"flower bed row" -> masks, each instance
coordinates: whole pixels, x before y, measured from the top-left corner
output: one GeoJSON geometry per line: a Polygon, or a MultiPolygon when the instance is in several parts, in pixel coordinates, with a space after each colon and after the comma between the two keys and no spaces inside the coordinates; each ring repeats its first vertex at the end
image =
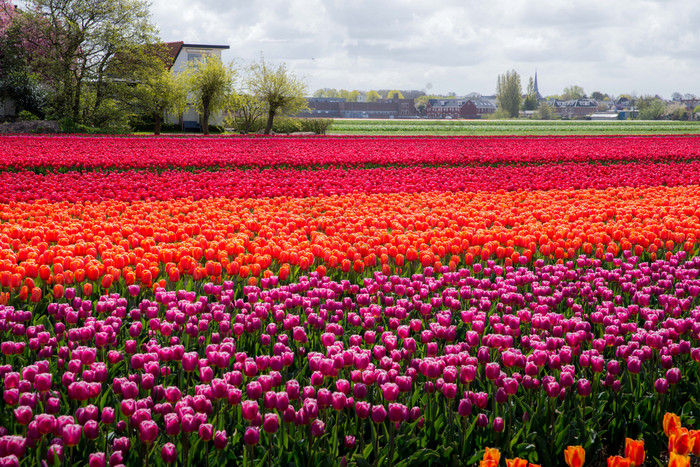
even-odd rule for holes
{"type": "Polygon", "coordinates": [[[410,273],[426,267],[447,265],[451,269],[490,259],[499,259],[504,265],[525,264],[538,257],[555,263],[582,253],[600,258],[609,253],[616,257],[625,251],[654,260],[681,250],[691,255],[697,254],[700,231],[700,193],[697,185],[680,187],[632,188],[538,192],[474,193],[433,193],[370,195],[359,194],[324,198],[212,199],[196,201],[184,199],[161,202],[10,203],[0,206],[0,285],[5,293],[0,298],[39,298],[51,292],[56,284],[88,283],[108,289],[113,285],[151,284],[164,281],[262,277],[275,273],[285,282],[313,269],[326,274],[369,274],[373,271],[410,273]]]}
{"type": "Polygon", "coordinates": [[[700,184],[700,160],[683,163],[633,163],[612,165],[574,164],[567,163],[519,167],[513,166],[493,167],[489,166],[463,167],[390,167],[359,169],[330,168],[315,170],[269,168],[248,170],[234,169],[185,171],[181,170],[112,172],[52,172],[41,174],[24,170],[17,172],[0,172],[0,188],[6,201],[24,202],[36,200],[47,200],[52,202],[162,200],[189,198],[196,200],[223,197],[232,198],[308,197],[343,195],[354,193],[376,194],[389,193],[528,191],[538,190],[603,189],[619,187],[683,186],[700,184]]]}
{"type": "Polygon", "coordinates": [[[659,432],[665,411],[677,411],[690,421],[698,416],[700,353],[700,258],[679,253],[668,260],[646,263],[633,256],[603,261],[582,256],[565,264],[547,265],[541,260],[529,268],[493,264],[455,271],[429,269],[409,277],[374,275],[356,284],[311,274],[292,284],[280,285],[277,276],[262,280],[261,287],[233,283],[206,284],[194,291],[158,289],[153,299],[142,298],[142,289],[132,285],[124,295],[110,294],[95,300],[72,287],[41,312],[0,306],[0,347],[5,363],[0,368],[4,392],[0,407],[3,423],[0,454],[47,461],[103,455],[113,463],[156,460],[196,464],[266,458],[274,464],[334,463],[341,458],[424,463],[479,458],[481,446],[496,446],[509,455],[548,465],[558,465],[565,447],[577,441],[593,452],[621,446],[626,436],[644,435],[648,452],[655,458],[666,448],[659,432]]]}
{"type": "Polygon", "coordinates": [[[251,138],[245,137],[197,138],[88,137],[7,136],[0,139],[0,170],[30,168],[37,170],[60,168],[65,170],[150,168],[243,166],[250,167],[294,166],[417,165],[464,164],[530,164],[576,162],[695,160],[700,157],[700,138],[695,136],[586,137],[413,137],[409,138],[379,137],[251,138]]]}

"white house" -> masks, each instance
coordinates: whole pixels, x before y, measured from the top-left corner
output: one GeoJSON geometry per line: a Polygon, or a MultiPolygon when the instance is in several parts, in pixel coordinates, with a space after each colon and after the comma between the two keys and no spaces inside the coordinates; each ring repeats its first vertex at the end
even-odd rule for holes
{"type": "MultiPolygon", "coordinates": [[[[175,73],[180,73],[186,69],[189,63],[199,60],[208,55],[213,55],[221,59],[221,55],[222,51],[230,48],[230,45],[212,45],[184,43],[183,41],[165,43],[173,60],[171,68],[175,73]]],[[[194,108],[189,107],[181,117],[173,116],[168,118],[168,123],[183,123],[190,126],[196,122],[197,125],[201,124],[201,117],[194,108]]],[[[221,112],[218,112],[210,117],[210,124],[219,125],[223,124],[223,118],[221,112]]]]}

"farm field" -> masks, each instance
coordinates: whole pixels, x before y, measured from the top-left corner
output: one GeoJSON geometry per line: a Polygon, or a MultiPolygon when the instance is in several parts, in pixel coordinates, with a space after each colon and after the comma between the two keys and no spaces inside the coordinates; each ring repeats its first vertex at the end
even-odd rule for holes
{"type": "Polygon", "coordinates": [[[696,126],[653,127],[666,135],[606,136],[371,136],[282,137],[0,137],[0,277],[0,465],[306,465],[408,466],[417,465],[611,465],[638,465],[697,465],[700,445],[700,136],[669,134],[696,126]]]}
{"type": "Polygon", "coordinates": [[[668,121],[579,121],[495,120],[426,120],[422,119],[404,120],[335,119],[330,134],[383,135],[553,135],[619,135],[670,134],[700,134],[700,122],[668,121]]]}

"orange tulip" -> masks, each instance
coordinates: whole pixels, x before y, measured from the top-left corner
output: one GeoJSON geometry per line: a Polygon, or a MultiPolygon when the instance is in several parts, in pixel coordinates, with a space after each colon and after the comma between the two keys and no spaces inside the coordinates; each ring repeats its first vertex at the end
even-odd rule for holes
{"type": "Polygon", "coordinates": [[[665,435],[669,438],[677,429],[681,427],[680,418],[676,414],[667,412],[664,416],[663,421],[663,427],[665,435]]]}
{"type": "Polygon", "coordinates": [[[580,446],[568,446],[565,451],[564,454],[566,464],[570,467],[580,467],[584,464],[585,460],[585,450],[580,446]]]}
{"type": "Polygon", "coordinates": [[[516,458],[512,459],[506,459],[506,466],[509,467],[528,467],[528,461],[524,459],[519,458],[516,458]]]}
{"type": "Polygon", "coordinates": [[[693,453],[696,457],[700,457],[700,430],[690,430],[689,433],[689,437],[691,438],[693,445],[692,451],[693,453]]]}
{"type": "Polygon", "coordinates": [[[497,465],[500,461],[501,454],[500,451],[496,448],[492,448],[486,447],[485,450],[482,460],[483,461],[494,461],[497,465]]]}
{"type": "Polygon", "coordinates": [[[668,449],[670,453],[676,453],[682,455],[686,455],[693,451],[695,439],[690,437],[687,428],[679,428],[670,436],[669,441],[668,449]]]}
{"type": "Polygon", "coordinates": [[[620,456],[610,456],[607,460],[607,467],[629,467],[632,465],[632,461],[629,458],[620,456]]]}
{"type": "Polygon", "coordinates": [[[686,455],[682,455],[672,452],[671,451],[668,467],[690,467],[690,457],[686,455]]]}
{"type": "Polygon", "coordinates": [[[637,467],[643,464],[645,459],[644,440],[634,440],[630,438],[626,438],[625,443],[625,456],[631,460],[633,466],[637,467]]]}
{"type": "Polygon", "coordinates": [[[33,303],[36,303],[40,301],[42,297],[42,291],[39,287],[35,287],[31,289],[31,296],[30,298],[33,303]]]}

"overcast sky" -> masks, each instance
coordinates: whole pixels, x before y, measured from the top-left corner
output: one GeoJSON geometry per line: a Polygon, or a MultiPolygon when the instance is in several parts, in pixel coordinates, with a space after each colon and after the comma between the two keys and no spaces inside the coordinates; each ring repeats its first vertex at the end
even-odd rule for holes
{"type": "Polygon", "coordinates": [[[268,61],[286,63],[291,70],[306,77],[311,91],[324,87],[365,90],[376,89],[415,89],[441,93],[455,92],[459,95],[475,92],[494,94],[498,74],[514,68],[520,75],[524,86],[537,69],[540,92],[544,95],[559,94],[566,85],[581,85],[586,92],[659,94],[669,99],[673,92],[700,94],[700,0],[333,0],[152,0],[153,19],[165,41],[230,45],[230,50],[224,52],[224,60],[252,61],[262,52],[268,61]]]}

